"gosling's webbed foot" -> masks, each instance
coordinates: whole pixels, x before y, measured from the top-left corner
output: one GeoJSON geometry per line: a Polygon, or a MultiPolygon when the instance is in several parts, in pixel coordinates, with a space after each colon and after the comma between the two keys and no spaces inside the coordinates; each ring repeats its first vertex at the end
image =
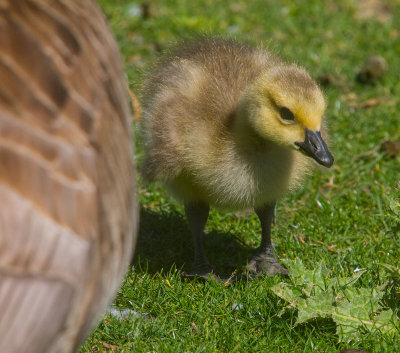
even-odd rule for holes
{"type": "Polygon", "coordinates": [[[182,274],[181,274],[183,278],[192,279],[199,279],[207,281],[205,280],[211,279],[217,282],[217,283],[222,282],[221,278],[213,272],[202,273],[194,272],[193,271],[187,272],[183,271],[182,274]]]}
{"type": "Polygon", "coordinates": [[[206,280],[211,279],[218,283],[222,283],[226,285],[229,285],[241,279],[234,273],[230,275],[226,274],[219,274],[208,264],[202,264],[194,265],[189,273],[185,272],[182,272],[182,277],[190,279],[201,279],[206,280]]]}
{"type": "Polygon", "coordinates": [[[214,278],[219,277],[215,274],[216,272],[211,266],[209,263],[197,263],[199,264],[194,264],[190,272],[182,272],[182,276],[185,278],[189,278],[192,279],[197,278],[201,278],[206,280],[210,277],[214,279],[214,278]]]}
{"type": "Polygon", "coordinates": [[[273,253],[272,249],[269,248],[265,251],[261,251],[257,250],[255,254],[247,266],[247,270],[251,273],[255,275],[266,274],[271,277],[272,277],[278,274],[285,276],[289,276],[289,271],[284,267],[280,264],[273,253]]]}

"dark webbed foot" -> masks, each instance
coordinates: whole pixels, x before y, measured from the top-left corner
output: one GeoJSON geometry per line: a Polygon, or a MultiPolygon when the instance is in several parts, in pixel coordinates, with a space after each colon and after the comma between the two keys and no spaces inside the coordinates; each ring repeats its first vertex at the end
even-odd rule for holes
{"type": "Polygon", "coordinates": [[[185,278],[190,278],[192,279],[197,278],[201,278],[206,280],[210,277],[213,278],[217,277],[215,273],[217,273],[215,271],[207,261],[206,263],[202,263],[194,264],[190,272],[182,272],[182,276],[185,278]]]}
{"type": "Polygon", "coordinates": [[[253,257],[247,266],[247,270],[252,274],[257,275],[262,274],[266,274],[272,277],[278,274],[282,275],[287,276],[289,275],[289,271],[279,263],[275,256],[274,256],[272,248],[269,248],[265,251],[261,251],[257,250],[253,257]]]}
{"type": "Polygon", "coordinates": [[[222,283],[226,285],[229,285],[241,279],[234,273],[229,275],[227,274],[220,274],[215,271],[207,262],[202,264],[194,264],[190,272],[182,272],[182,277],[192,279],[201,279],[206,280],[211,279],[218,283],[222,283]]]}
{"type": "Polygon", "coordinates": [[[289,271],[280,264],[276,258],[272,247],[271,236],[271,224],[274,218],[275,202],[256,209],[255,211],[259,218],[261,224],[262,234],[260,247],[256,249],[253,257],[247,266],[247,270],[251,273],[257,275],[265,273],[272,277],[276,274],[288,275],[289,271]]]}
{"type": "Polygon", "coordinates": [[[183,278],[194,279],[199,279],[206,280],[211,279],[217,282],[218,283],[223,281],[220,277],[213,272],[209,272],[205,273],[201,272],[190,271],[189,273],[186,272],[182,272],[182,276],[183,278]]]}
{"type": "Polygon", "coordinates": [[[182,271],[182,277],[185,278],[192,279],[213,280],[218,283],[222,283],[226,285],[229,285],[241,279],[238,276],[234,275],[219,275],[214,272],[203,273],[193,272],[192,271],[188,273],[182,271]]]}

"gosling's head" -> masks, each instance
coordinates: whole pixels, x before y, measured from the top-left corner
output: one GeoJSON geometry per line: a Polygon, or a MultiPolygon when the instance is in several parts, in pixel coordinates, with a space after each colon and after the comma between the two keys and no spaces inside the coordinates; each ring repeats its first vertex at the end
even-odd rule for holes
{"type": "Polygon", "coordinates": [[[288,148],[299,150],[314,159],[320,164],[326,167],[332,166],[333,158],[320,134],[323,116],[326,108],[326,104],[322,93],[318,86],[305,70],[294,65],[292,66],[278,66],[264,72],[247,93],[247,111],[249,123],[257,133],[261,137],[288,148]]]}

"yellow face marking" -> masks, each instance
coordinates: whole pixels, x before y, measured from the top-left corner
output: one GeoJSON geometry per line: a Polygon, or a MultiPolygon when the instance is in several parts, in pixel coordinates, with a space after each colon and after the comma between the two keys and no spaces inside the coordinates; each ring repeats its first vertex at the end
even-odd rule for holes
{"type": "Polygon", "coordinates": [[[296,118],[304,127],[314,131],[318,131],[320,130],[322,117],[323,112],[311,110],[309,106],[300,105],[294,112],[296,118]]]}

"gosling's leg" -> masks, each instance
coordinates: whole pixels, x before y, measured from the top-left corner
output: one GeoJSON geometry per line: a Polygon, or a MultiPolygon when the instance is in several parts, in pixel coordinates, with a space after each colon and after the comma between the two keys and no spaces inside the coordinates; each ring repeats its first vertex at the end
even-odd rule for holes
{"type": "Polygon", "coordinates": [[[271,203],[257,209],[255,211],[260,220],[262,231],[261,245],[255,250],[255,253],[252,259],[247,266],[247,267],[250,272],[255,274],[266,273],[270,276],[273,276],[277,273],[284,275],[288,275],[289,271],[281,265],[276,258],[272,247],[271,236],[271,224],[274,218],[275,203],[271,203]]]}
{"type": "Polygon", "coordinates": [[[194,242],[194,261],[193,266],[191,271],[188,275],[188,277],[193,277],[197,276],[205,278],[208,278],[208,275],[213,272],[213,270],[209,262],[205,252],[203,244],[204,228],[208,218],[209,212],[209,205],[205,203],[201,202],[196,202],[193,201],[189,202],[185,202],[184,205],[186,215],[193,238],[194,242]]]}

